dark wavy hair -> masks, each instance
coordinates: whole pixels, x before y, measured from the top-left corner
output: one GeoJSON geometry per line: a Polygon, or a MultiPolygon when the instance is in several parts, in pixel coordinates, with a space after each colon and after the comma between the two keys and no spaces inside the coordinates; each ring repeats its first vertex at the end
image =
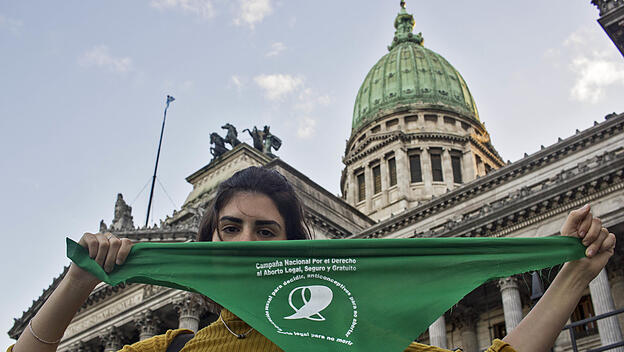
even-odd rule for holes
{"type": "Polygon", "coordinates": [[[252,166],[237,172],[231,177],[220,184],[216,194],[202,218],[196,241],[211,241],[218,224],[219,212],[237,192],[246,192],[264,194],[274,202],[285,223],[287,240],[310,239],[310,232],[305,220],[302,205],[293,188],[283,175],[277,171],[263,167],[252,166]]]}

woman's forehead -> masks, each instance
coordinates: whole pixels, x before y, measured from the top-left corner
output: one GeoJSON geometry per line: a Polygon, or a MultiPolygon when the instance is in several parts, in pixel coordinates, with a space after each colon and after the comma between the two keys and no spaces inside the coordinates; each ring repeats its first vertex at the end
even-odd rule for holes
{"type": "Polygon", "coordinates": [[[250,218],[257,220],[274,220],[283,225],[284,221],[277,207],[271,198],[261,193],[243,192],[237,192],[226,203],[219,212],[219,218],[225,217],[250,218]]]}

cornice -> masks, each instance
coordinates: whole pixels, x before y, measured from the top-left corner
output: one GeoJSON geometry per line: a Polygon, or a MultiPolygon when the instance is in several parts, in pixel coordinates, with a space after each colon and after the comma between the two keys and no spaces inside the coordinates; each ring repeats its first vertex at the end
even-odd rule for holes
{"type": "Polygon", "coordinates": [[[624,113],[616,116],[612,116],[602,123],[598,123],[582,132],[578,131],[575,135],[571,136],[520,160],[495,171],[485,176],[472,181],[428,202],[382,222],[355,236],[357,238],[368,238],[379,237],[396,231],[416,222],[425,217],[432,216],[459,203],[473,198],[501,184],[509,182],[535,170],[545,166],[597,143],[612,136],[622,134],[624,130],[624,113]]]}
{"type": "Polygon", "coordinates": [[[499,155],[485,146],[483,142],[477,139],[473,135],[464,136],[451,133],[437,132],[414,132],[408,133],[401,131],[392,131],[388,132],[379,133],[369,136],[356,148],[343,157],[343,163],[348,166],[368,156],[397,140],[404,142],[415,140],[436,140],[449,141],[464,144],[469,142],[491,159],[497,161],[499,167],[504,166],[504,163],[499,155]],[[382,141],[367,149],[365,148],[375,141],[382,141]]]}
{"type": "MultiPolygon", "coordinates": [[[[433,229],[428,235],[435,237],[447,237],[459,234],[466,237],[500,237],[542,221],[555,215],[570,211],[583,205],[604,197],[611,193],[624,189],[624,149],[619,149],[590,159],[591,163],[582,163],[571,169],[563,171],[553,178],[544,180],[511,193],[506,197],[484,205],[478,209],[451,220],[433,229]]],[[[417,237],[423,234],[413,234],[417,237]]]]}
{"type": "Polygon", "coordinates": [[[348,166],[359,160],[360,160],[386,146],[394,141],[399,140],[405,142],[418,139],[419,140],[442,140],[451,141],[464,144],[470,140],[467,136],[462,136],[450,133],[436,132],[419,132],[407,133],[400,131],[391,131],[393,132],[380,133],[367,137],[360,146],[343,158],[343,163],[348,166]],[[368,149],[365,149],[369,144],[377,140],[381,140],[381,143],[376,144],[368,149]]]}
{"type": "Polygon", "coordinates": [[[344,238],[352,234],[347,230],[328,220],[324,217],[320,216],[308,208],[305,213],[307,221],[315,226],[320,228],[332,238],[344,238]]]}

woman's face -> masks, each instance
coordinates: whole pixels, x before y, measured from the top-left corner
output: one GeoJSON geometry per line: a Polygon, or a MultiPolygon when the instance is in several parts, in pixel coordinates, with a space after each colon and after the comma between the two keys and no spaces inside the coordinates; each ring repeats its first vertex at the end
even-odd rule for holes
{"type": "Polygon", "coordinates": [[[217,228],[213,234],[212,241],[252,241],[283,240],[287,239],[285,226],[285,222],[273,201],[268,196],[259,193],[241,192],[237,192],[223,207],[219,212],[217,228]]]}

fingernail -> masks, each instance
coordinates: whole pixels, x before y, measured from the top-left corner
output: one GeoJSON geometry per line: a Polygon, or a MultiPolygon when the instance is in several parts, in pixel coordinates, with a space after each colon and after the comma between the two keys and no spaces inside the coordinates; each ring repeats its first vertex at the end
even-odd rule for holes
{"type": "Polygon", "coordinates": [[[588,249],[586,253],[587,256],[589,257],[593,256],[595,251],[592,249],[588,249]]]}
{"type": "Polygon", "coordinates": [[[584,238],[586,234],[587,233],[583,230],[582,229],[579,233],[579,237],[582,238],[584,238]]]}
{"type": "Polygon", "coordinates": [[[121,265],[121,263],[119,259],[116,260],[116,265],[121,265]]]}
{"type": "Polygon", "coordinates": [[[589,207],[589,203],[586,204],[580,209],[584,210],[588,208],[589,207]]]}

